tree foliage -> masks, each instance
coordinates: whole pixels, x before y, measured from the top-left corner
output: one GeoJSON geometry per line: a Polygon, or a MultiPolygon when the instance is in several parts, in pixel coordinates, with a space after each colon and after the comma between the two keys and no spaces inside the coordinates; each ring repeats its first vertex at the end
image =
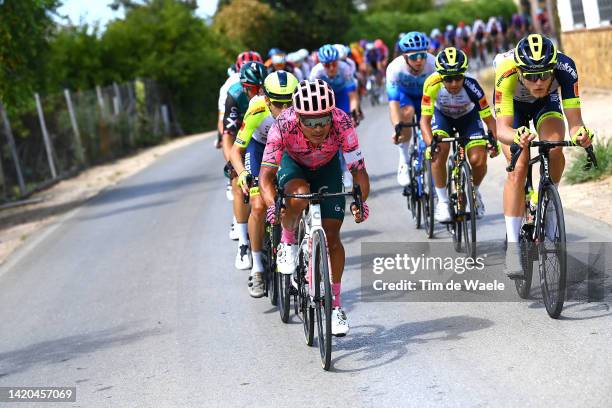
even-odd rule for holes
{"type": "Polygon", "coordinates": [[[364,3],[366,4],[368,12],[378,12],[385,11],[390,12],[413,13],[425,12],[432,9],[433,5],[432,0],[365,0],[364,3]]]}
{"type": "Polygon", "coordinates": [[[45,60],[44,56],[47,49],[51,32],[54,26],[51,16],[60,4],[59,0],[4,0],[0,6],[0,98],[9,110],[17,110],[30,102],[34,90],[44,82],[43,67],[45,60]]]}

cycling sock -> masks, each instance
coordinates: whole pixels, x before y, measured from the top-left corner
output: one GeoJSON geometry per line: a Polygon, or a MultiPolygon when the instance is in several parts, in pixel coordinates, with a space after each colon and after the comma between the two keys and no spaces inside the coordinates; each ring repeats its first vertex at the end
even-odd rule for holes
{"type": "Polygon", "coordinates": [[[263,265],[261,260],[262,252],[260,251],[253,251],[252,253],[253,267],[252,265],[251,275],[253,275],[256,273],[260,273],[264,271],[263,265]]]}
{"type": "Polygon", "coordinates": [[[341,283],[332,283],[332,292],[333,296],[332,307],[334,308],[341,307],[341,283]]]}
{"type": "Polygon", "coordinates": [[[239,246],[246,245],[248,245],[248,224],[246,223],[236,223],[235,226],[238,232],[239,236],[239,246]]]}
{"type": "Polygon", "coordinates": [[[448,203],[449,201],[446,188],[444,187],[441,188],[435,187],[436,193],[438,197],[439,202],[441,202],[448,203]]]}
{"type": "Polygon", "coordinates": [[[232,221],[232,225],[235,225],[237,222],[236,218],[237,217],[233,216],[232,221]]]}
{"type": "Polygon", "coordinates": [[[281,239],[281,243],[292,244],[296,244],[295,230],[289,230],[283,227],[282,230],[281,239]]]}
{"type": "Polygon", "coordinates": [[[523,217],[519,217],[505,216],[507,240],[508,243],[514,242],[518,242],[519,234],[522,222],[523,217]]]}
{"type": "Polygon", "coordinates": [[[408,163],[409,149],[409,142],[405,142],[397,145],[399,150],[399,163],[400,165],[406,163],[408,163]]]}

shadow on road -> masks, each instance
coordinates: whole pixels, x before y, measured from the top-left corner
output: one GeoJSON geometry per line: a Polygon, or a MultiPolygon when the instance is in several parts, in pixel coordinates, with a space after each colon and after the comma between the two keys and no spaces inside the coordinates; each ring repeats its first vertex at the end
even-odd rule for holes
{"type": "Polygon", "coordinates": [[[86,334],[76,335],[34,344],[16,350],[0,353],[0,379],[7,376],[26,371],[35,366],[64,363],[75,358],[101,350],[122,346],[140,341],[148,337],[167,334],[169,330],[158,327],[136,331],[129,330],[135,325],[131,323],[109,329],[91,332],[86,334]]]}
{"type": "Polygon", "coordinates": [[[405,323],[389,328],[379,325],[365,325],[352,327],[350,337],[337,342],[334,346],[334,351],[345,351],[342,355],[334,359],[332,370],[339,373],[348,373],[362,371],[384,366],[400,359],[408,353],[410,344],[422,344],[432,342],[456,341],[463,339],[463,334],[492,327],[494,323],[490,320],[461,315],[431,320],[405,323]],[[339,369],[334,367],[345,358],[362,366],[349,369],[339,369]]]}

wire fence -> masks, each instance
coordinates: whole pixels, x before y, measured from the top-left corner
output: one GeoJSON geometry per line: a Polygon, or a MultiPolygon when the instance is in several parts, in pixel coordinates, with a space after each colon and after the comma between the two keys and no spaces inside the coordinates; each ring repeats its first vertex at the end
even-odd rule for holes
{"type": "Polygon", "coordinates": [[[34,192],[75,173],[86,167],[121,157],[141,147],[159,144],[163,139],[183,134],[171,107],[169,94],[153,80],[136,80],[131,82],[77,92],[66,90],[62,93],[41,97],[37,94],[33,95],[32,110],[10,118],[0,101],[0,201],[6,202],[24,198],[34,192]]]}

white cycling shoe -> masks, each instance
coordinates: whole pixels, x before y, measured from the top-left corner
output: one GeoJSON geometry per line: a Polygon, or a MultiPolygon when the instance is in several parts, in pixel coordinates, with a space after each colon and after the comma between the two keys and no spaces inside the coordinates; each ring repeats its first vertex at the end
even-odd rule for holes
{"type": "Polygon", "coordinates": [[[397,181],[400,186],[404,187],[410,184],[410,181],[408,165],[407,163],[402,163],[398,166],[397,177],[397,181]]]}
{"type": "Polygon", "coordinates": [[[296,261],[298,246],[297,244],[289,244],[281,242],[278,247],[277,258],[277,267],[279,272],[283,274],[294,274],[296,267],[296,261]]]}
{"type": "Polygon", "coordinates": [[[256,298],[260,298],[264,296],[264,287],[263,272],[257,272],[249,276],[248,287],[249,293],[251,297],[256,298]]]}
{"type": "Polygon", "coordinates": [[[332,335],[339,337],[345,336],[349,331],[349,326],[347,317],[345,311],[341,307],[337,307],[332,309],[331,318],[332,331],[332,335]]]}
{"type": "Polygon", "coordinates": [[[235,265],[236,269],[243,270],[247,270],[252,268],[252,264],[251,251],[248,245],[240,245],[237,252],[235,260],[235,265]]]}
{"type": "Polygon", "coordinates": [[[437,222],[447,222],[451,221],[451,216],[449,208],[449,203],[447,202],[438,201],[438,202],[435,207],[434,213],[434,217],[437,222]]]}

